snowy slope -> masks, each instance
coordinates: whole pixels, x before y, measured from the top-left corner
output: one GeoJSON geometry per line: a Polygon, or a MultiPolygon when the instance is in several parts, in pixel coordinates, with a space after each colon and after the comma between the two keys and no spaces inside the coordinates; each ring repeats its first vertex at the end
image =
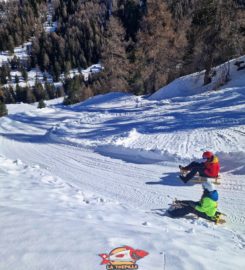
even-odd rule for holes
{"type": "Polygon", "coordinates": [[[84,269],[105,269],[105,266],[100,266],[101,258],[96,254],[101,253],[107,253],[116,247],[127,244],[137,248],[146,250],[151,254],[138,263],[141,269],[192,269],[240,269],[245,262],[243,255],[244,251],[244,241],[240,234],[228,229],[214,226],[202,221],[181,220],[177,221],[151,214],[128,205],[116,203],[101,197],[97,197],[58,177],[49,174],[37,165],[27,165],[18,160],[12,161],[1,156],[0,187],[0,195],[1,214],[0,233],[1,239],[0,244],[1,256],[5,259],[0,261],[0,269],[84,269]],[[192,242],[188,242],[191,236],[192,242]]]}
{"type": "MultiPolygon", "coordinates": [[[[101,260],[98,253],[108,253],[114,248],[127,245],[148,251],[149,255],[138,262],[140,269],[228,269],[242,269],[245,264],[244,254],[245,242],[245,217],[244,213],[245,201],[244,165],[245,105],[244,99],[245,87],[244,71],[234,72],[233,78],[225,88],[214,92],[201,92],[197,95],[187,95],[168,99],[157,98],[152,100],[121,93],[112,93],[92,98],[80,104],[64,107],[57,101],[47,102],[49,106],[43,109],[36,109],[36,105],[17,104],[8,106],[10,115],[0,119],[0,235],[1,255],[5,258],[0,264],[0,269],[79,269],[105,269],[105,265],[100,265],[101,260]],[[174,198],[199,200],[202,192],[201,186],[197,184],[182,184],[178,178],[178,165],[200,158],[202,151],[207,149],[216,152],[221,159],[222,171],[222,183],[218,188],[220,196],[219,209],[227,214],[227,225],[217,226],[202,220],[185,219],[173,220],[163,214],[174,198]]],[[[196,80],[194,75],[190,75],[188,79],[196,80]]]]}
{"type": "Polygon", "coordinates": [[[224,89],[230,87],[244,86],[244,70],[237,72],[237,66],[235,65],[237,61],[245,61],[245,56],[241,56],[240,58],[234,59],[215,68],[212,69],[214,74],[212,78],[212,82],[205,86],[203,86],[204,76],[205,72],[204,71],[185,76],[177,79],[172,82],[155,93],[149,98],[152,100],[157,100],[176,97],[183,97],[195,95],[199,93],[203,93],[212,90],[224,89]],[[231,80],[228,84],[222,85],[224,81],[224,77],[228,70],[231,78],[231,80]]]}

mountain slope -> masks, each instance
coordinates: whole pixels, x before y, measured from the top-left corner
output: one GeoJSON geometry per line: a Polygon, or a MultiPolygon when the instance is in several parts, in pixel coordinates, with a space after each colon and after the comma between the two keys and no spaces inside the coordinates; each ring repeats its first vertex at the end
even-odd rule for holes
{"type": "MultiPolygon", "coordinates": [[[[245,155],[244,142],[245,127],[244,122],[244,83],[242,77],[238,80],[235,74],[229,85],[218,91],[205,92],[195,95],[153,100],[121,93],[112,93],[95,97],[79,104],[68,107],[62,106],[60,100],[48,102],[48,108],[36,109],[36,105],[18,104],[8,105],[9,115],[0,119],[0,234],[1,240],[0,249],[5,259],[0,264],[0,269],[77,269],[77,264],[82,269],[105,269],[100,260],[99,253],[108,253],[114,248],[127,245],[148,251],[150,255],[139,261],[139,269],[228,269],[241,269],[244,264],[245,233],[244,228],[245,187],[244,180],[245,169],[243,160],[245,155]],[[203,192],[199,184],[183,184],[178,178],[178,165],[187,163],[193,158],[198,159],[203,151],[208,149],[217,153],[221,161],[221,185],[217,187],[220,195],[219,209],[226,214],[227,223],[223,226],[217,226],[203,220],[183,219],[175,220],[163,215],[174,198],[198,200],[203,192]]],[[[190,75],[189,80],[196,76],[190,75]]]]}

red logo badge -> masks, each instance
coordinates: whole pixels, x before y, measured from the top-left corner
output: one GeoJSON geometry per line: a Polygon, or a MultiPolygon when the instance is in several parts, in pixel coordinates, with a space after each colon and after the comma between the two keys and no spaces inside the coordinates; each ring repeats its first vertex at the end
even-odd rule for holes
{"type": "Polygon", "coordinates": [[[141,259],[149,254],[149,253],[143,250],[133,249],[132,247],[126,246],[122,246],[124,247],[119,247],[114,249],[108,254],[99,254],[99,255],[102,259],[101,265],[102,264],[106,264],[106,269],[138,269],[138,265],[136,263],[137,260],[141,259]]]}

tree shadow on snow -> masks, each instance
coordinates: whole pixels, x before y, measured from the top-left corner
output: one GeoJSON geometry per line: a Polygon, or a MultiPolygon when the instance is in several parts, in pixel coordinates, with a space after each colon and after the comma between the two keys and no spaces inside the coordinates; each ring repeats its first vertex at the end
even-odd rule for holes
{"type": "Polygon", "coordinates": [[[51,140],[50,140],[47,134],[34,134],[16,133],[9,133],[11,134],[5,133],[0,133],[0,136],[4,137],[8,139],[20,142],[27,143],[34,143],[41,144],[52,143],[56,143],[56,144],[58,143],[51,140]]]}
{"type": "Polygon", "coordinates": [[[192,182],[189,182],[185,184],[179,177],[179,173],[175,172],[177,173],[173,173],[163,174],[165,175],[160,178],[160,181],[154,182],[146,182],[146,184],[151,185],[159,185],[176,186],[192,186],[196,184],[192,182]]]}

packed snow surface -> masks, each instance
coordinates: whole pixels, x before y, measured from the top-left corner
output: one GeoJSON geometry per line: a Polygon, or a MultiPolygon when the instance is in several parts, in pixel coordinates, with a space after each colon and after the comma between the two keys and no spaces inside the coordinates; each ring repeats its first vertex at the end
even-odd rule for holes
{"type": "MultiPolygon", "coordinates": [[[[193,95],[191,90],[167,99],[163,96],[163,88],[150,99],[121,93],[113,93],[94,97],[82,103],[65,108],[59,100],[49,101],[45,109],[37,109],[36,105],[18,104],[8,106],[9,116],[0,118],[0,232],[1,270],[38,269],[80,269],[85,270],[106,269],[98,255],[126,245],[149,252],[148,256],[138,261],[139,269],[152,270],[207,269],[224,270],[241,269],[245,267],[244,249],[245,245],[245,184],[244,180],[245,170],[244,160],[245,154],[245,70],[237,71],[233,68],[231,74],[232,80],[217,91],[197,90],[198,94],[193,95]],[[215,225],[205,220],[192,218],[172,219],[164,214],[174,198],[199,200],[202,193],[202,185],[193,183],[183,184],[178,177],[178,164],[184,165],[194,159],[199,160],[204,150],[211,150],[219,156],[221,164],[221,185],[216,186],[220,196],[219,209],[226,214],[227,223],[223,225],[215,225]]],[[[200,74],[180,78],[177,83],[181,85],[183,80],[198,81],[200,74]]],[[[168,85],[165,91],[170,91],[168,85]]]]}

